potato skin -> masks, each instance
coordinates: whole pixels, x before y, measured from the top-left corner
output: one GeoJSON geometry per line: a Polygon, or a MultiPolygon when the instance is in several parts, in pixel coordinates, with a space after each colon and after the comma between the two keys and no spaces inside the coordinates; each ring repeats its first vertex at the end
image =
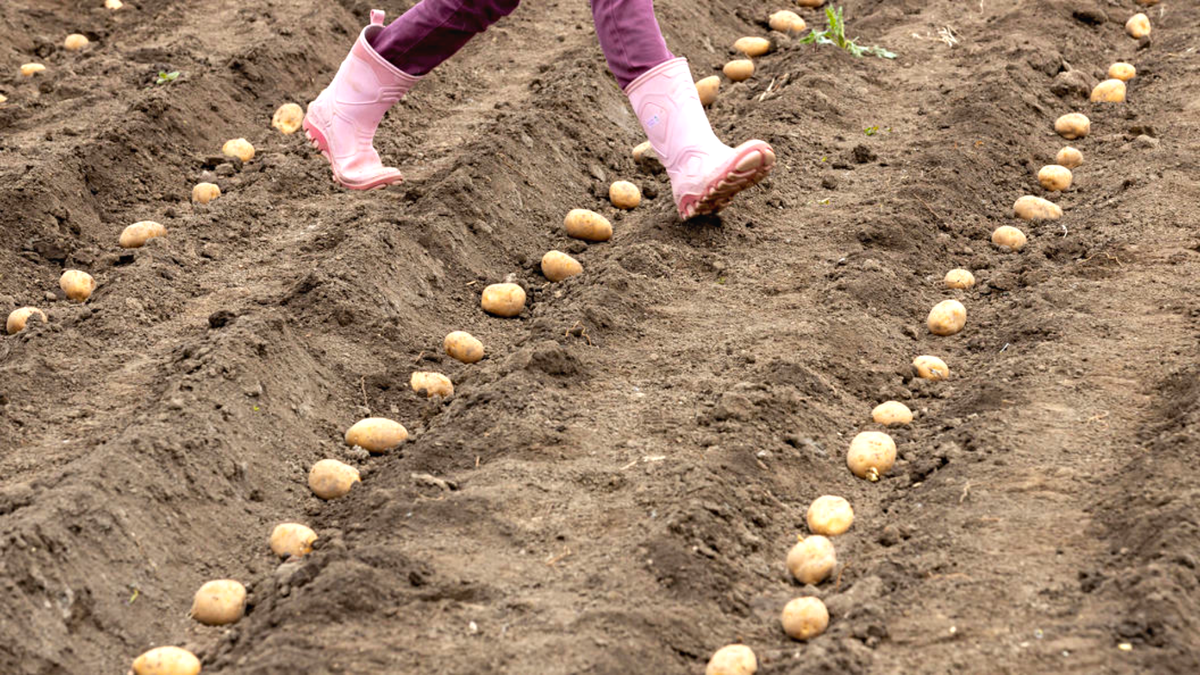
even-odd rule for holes
{"type": "Polygon", "coordinates": [[[641,162],[648,151],[652,152],[653,150],[652,145],[650,141],[646,141],[639,144],[632,149],[631,155],[635,162],[641,162]]]}
{"type": "Polygon", "coordinates": [[[969,270],[958,268],[949,271],[944,278],[944,282],[947,288],[964,289],[968,289],[973,287],[976,282],[974,275],[969,270]]]}
{"type": "Polygon", "coordinates": [[[194,186],[192,192],[192,199],[193,203],[206,204],[220,197],[221,193],[219,186],[215,184],[206,182],[202,182],[194,186]]]}
{"type": "Polygon", "coordinates": [[[269,543],[272,551],[281,558],[291,557],[302,557],[311,552],[313,543],[318,539],[316,533],[305,525],[294,523],[284,523],[277,526],[272,532],[269,543]]]}
{"type": "Polygon", "coordinates": [[[304,112],[300,105],[293,103],[285,103],[279,107],[272,117],[272,126],[285,135],[291,135],[301,128],[304,116],[304,112]]]}
{"type": "Polygon", "coordinates": [[[1071,186],[1073,177],[1071,171],[1066,167],[1059,165],[1047,165],[1040,169],[1037,176],[1040,185],[1045,189],[1049,191],[1065,191],[1071,186]]]}
{"type": "Polygon", "coordinates": [[[348,494],[356,483],[361,483],[360,471],[353,467],[334,459],[325,459],[317,462],[312,466],[308,475],[308,484],[313,493],[320,499],[329,500],[340,498],[348,494]]]}
{"type": "Polygon", "coordinates": [[[471,364],[482,360],[485,354],[484,346],[482,342],[470,334],[462,331],[455,331],[450,333],[445,337],[443,345],[447,354],[461,362],[471,364]]]}
{"type": "Polygon", "coordinates": [[[757,57],[766,54],[770,51],[772,46],[770,40],[759,37],[743,37],[734,42],[734,49],[745,54],[750,57],[757,57]]]}
{"type": "Polygon", "coordinates": [[[592,211],[584,209],[572,209],[563,220],[568,236],[579,239],[596,242],[607,241],[612,237],[613,231],[611,223],[601,215],[592,211]]]}
{"type": "Polygon", "coordinates": [[[699,80],[695,83],[698,95],[701,102],[704,106],[709,106],[717,100],[719,91],[720,82],[720,78],[714,75],[699,80]]]}
{"type": "Polygon", "coordinates": [[[757,671],[757,661],[754,653],[748,646],[741,644],[732,644],[721,648],[714,653],[706,666],[705,675],[755,675],[757,671]]]}
{"type": "Polygon", "coordinates": [[[1119,80],[1124,82],[1128,82],[1136,77],[1136,67],[1131,64],[1124,62],[1118,62],[1111,65],[1107,72],[1109,78],[1119,80]]]}
{"type": "Polygon", "coordinates": [[[823,535],[813,535],[800,541],[792,547],[787,556],[786,564],[790,574],[800,583],[815,585],[828,578],[836,567],[837,561],[836,551],[831,541],[823,535]]]}
{"type": "Polygon", "coordinates": [[[96,282],[90,274],[77,270],[66,270],[60,277],[60,288],[70,300],[81,303],[88,301],[96,286],[96,282]]]}
{"type": "Polygon", "coordinates": [[[18,333],[26,328],[28,320],[31,316],[36,315],[45,323],[48,323],[48,319],[44,312],[37,308],[33,307],[22,307],[11,312],[7,318],[6,325],[6,330],[9,335],[18,333]]]}
{"type": "MultiPolygon", "coordinates": [[[[1020,198],[1013,204],[1014,215],[1023,220],[1031,221],[1044,220],[1056,220],[1061,217],[1063,213],[1061,207],[1043,198],[1028,195],[1020,198]]],[[[993,242],[1000,244],[997,240],[994,233],[993,242]]],[[[1025,240],[1019,240],[1022,247],[1025,240]]]]}
{"type": "Polygon", "coordinates": [[[790,637],[797,640],[807,640],[818,636],[826,630],[829,622],[829,615],[826,606],[820,599],[813,597],[802,597],[794,599],[787,603],[781,615],[781,622],[784,632],[790,637]]]}
{"type": "Polygon", "coordinates": [[[1140,39],[1149,35],[1152,31],[1151,22],[1145,13],[1137,13],[1130,18],[1126,23],[1125,27],[1128,34],[1133,38],[1140,39]]]}
{"type": "Polygon", "coordinates": [[[1125,82],[1119,79],[1109,79],[1099,83],[1092,91],[1090,97],[1090,102],[1106,102],[1118,103],[1126,101],[1126,86],[1125,82]]]}
{"type": "Polygon", "coordinates": [[[42,64],[38,63],[28,63],[22,65],[20,68],[21,75],[25,77],[32,77],[45,71],[46,67],[42,64]]]}
{"type": "Polygon", "coordinates": [[[481,298],[482,308],[487,312],[496,316],[509,318],[518,316],[524,308],[526,297],[526,293],[519,285],[511,283],[491,284],[484,289],[481,298]]]}
{"type": "Polygon", "coordinates": [[[345,434],[345,440],[347,444],[364,448],[373,454],[380,454],[397,447],[407,440],[408,434],[406,429],[398,423],[385,418],[366,418],[353,425],[345,434]]]}
{"type": "Polygon", "coordinates": [[[628,181],[615,181],[610,187],[609,195],[611,203],[616,207],[627,210],[635,208],[640,205],[641,199],[641,193],[639,188],[634,184],[628,181]]]}
{"type": "Polygon", "coordinates": [[[190,614],[193,619],[202,624],[214,626],[236,623],[244,616],[246,597],[246,589],[241,583],[234,580],[225,579],[207,582],[196,592],[190,614]]]}
{"type": "Polygon", "coordinates": [[[887,401],[875,407],[872,411],[872,418],[874,422],[887,426],[898,425],[907,425],[911,424],[913,417],[912,411],[903,403],[896,401],[887,401]]]}
{"type": "Polygon", "coordinates": [[[227,156],[239,158],[243,162],[249,162],[255,157],[255,149],[251,143],[243,138],[238,138],[226,141],[222,148],[222,153],[227,156]]]}
{"type": "Polygon", "coordinates": [[[426,391],[427,398],[438,396],[445,398],[453,395],[455,389],[450,379],[442,374],[434,372],[414,372],[410,379],[410,385],[414,392],[426,391]]]}
{"type": "Polygon", "coordinates": [[[1080,113],[1068,113],[1058,118],[1055,123],[1055,130],[1059,135],[1068,140],[1073,140],[1085,137],[1090,133],[1090,119],[1080,113]]]}
{"type": "Polygon", "coordinates": [[[932,308],[927,320],[927,326],[931,333],[941,336],[948,336],[953,335],[961,331],[965,325],[967,314],[965,308],[959,300],[949,299],[940,302],[932,308]]]}
{"type": "Polygon", "coordinates": [[[800,32],[806,29],[806,22],[797,14],[789,10],[780,10],[770,15],[769,20],[769,27],[773,30],[785,33],[791,31],[800,32]]]}
{"type": "Polygon", "coordinates": [[[582,273],[583,269],[580,263],[572,257],[559,251],[549,251],[542,257],[541,266],[543,274],[549,281],[556,282],[582,273]]]}
{"type": "Polygon", "coordinates": [[[831,537],[843,534],[850,528],[854,521],[854,512],[849,502],[843,497],[831,495],[823,495],[812,502],[806,514],[806,519],[809,530],[815,534],[831,537]]]}
{"type": "Polygon", "coordinates": [[[143,247],[150,239],[168,235],[165,227],[155,221],[140,221],[125,228],[120,236],[119,243],[122,248],[130,249],[143,247]]]}
{"type": "Polygon", "coordinates": [[[913,362],[913,368],[919,378],[936,381],[948,379],[950,375],[950,370],[943,360],[937,357],[928,355],[922,355],[915,358],[913,362]]]}
{"type": "Polygon", "coordinates": [[[1082,165],[1084,160],[1082,152],[1073,147],[1067,146],[1060,149],[1056,156],[1056,160],[1057,164],[1068,169],[1074,169],[1082,165]]]}
{"type": "Polygon", "coordinates": [[[89,41],[87,37],[81,34],[69,34],[64,41],[64,48],[70,51],[78,51],[84,49],[89,45],[89,41]]]}
{"type": "Polygon", "coordinates": [[[172,646],[165,646],[152,649],[144,653],[135,659],[132,665],[133,675],[198,675],[201,670],[201,663],[195,655],[184,649],[172,646]]]}
{"type": "Polygon", "coordinates": [[[723,68],[723,72],[731,81],[740,82],[748,79],[753,76],[755,68],[753,62],[747,59],[739,59],[728,62],[723,68]]]}
{"type": "Polygon", "coordinates": [[[866,431],[860,433],[852,440],[846,456],[848,466],[854,475],[874,482],[889,471],[894,464],[896,456],[896,445],[892,438],[885,433],[873,431],[866,431]]]}

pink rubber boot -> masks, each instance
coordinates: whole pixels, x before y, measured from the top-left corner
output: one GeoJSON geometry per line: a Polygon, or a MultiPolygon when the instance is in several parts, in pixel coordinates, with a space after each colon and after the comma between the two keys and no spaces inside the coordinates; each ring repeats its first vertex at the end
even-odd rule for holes
{"type": "Polygon", "coordinates": [[[380,56],[369,44],[367,36],[383,29],[384,11],[371,10],[371,24],[363,30],[329,86],[309,105],[303,124],[308,140],[330,161],[335,181],[346,188],[364,190],[385,186],[403,180],[400,171],[383,165],[373,146],[373,137],[387,110],[405,95],[420,78],[406,74],[380,56]]]}
{"type": "Polygon", "coordinates": [[[675,58],[658,65],[629,84],[625,90],[652,146],[668,173],[679,215],[685,220],[700,215],[714,213],[725,207],[737,193],[760,182],[773,168],[775,156],[769,145],[761,140],[750,140],[734,149],[725,145],[714,134],[698,95],[686,59],[675,58]]]}

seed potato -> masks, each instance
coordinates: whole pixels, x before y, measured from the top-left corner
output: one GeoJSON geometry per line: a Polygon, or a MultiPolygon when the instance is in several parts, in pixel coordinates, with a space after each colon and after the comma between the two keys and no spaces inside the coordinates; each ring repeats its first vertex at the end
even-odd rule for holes
{"type": "Polygon", "coordinates": [[[374,454],[380,454],[399,446],[406,441],[408,434],[406,429],[398,423],[385,418],[366,418],[353,425],[345,434],[345,440],[347,444],[363,448],[374,454]]]}
{"type": "Polygon", "coordinates": [[[640,204],[641,198],[641,194],[639,188],[633,183],[626,181],[617,181],[611,184],[609,194],[611,203],[618,208],[627,210],[635,208],[640,204]]]}
{"type": "Polygon", "coordinates": [[[800,541],[792,547],[787,556],[786,563],[788,569],[792,576],[802,584],[815,585],[820,583],[831,575],[837,564],[836,550],[831,541],[823,535],[813,535],[800,541]]]}
{"type": "Polygon", "coordinates": [[[143,247],[151,238],[167,236],[167,232],[165,227],[155,221],[140,221],[125,228],[120,236],[119,243],[122,248],[130,249],[143,247]]]}
{"type": "Polygon", "coordinates": [[[940,336],[948,336],[956,334],[962,330],[966,321],[966,310],[960,301],[953,299],[948,299],[940,302],[932,308],[927,319],[927,325],[930,332],[940,336]]]}
{"type": "Polygon", "coordinates": [[[135,659],[132,665],[132,671],[134,675],[198,675],[201,670],[201,663],[195,655],[184,649],[172,646],[165,646],[152,649],[144,653],[135,659]]]}
{"type": "Polygon", "coordinates": [[[313,493],[319,498],[325,500],[330,500],[343,497],[349,493],[355,484],[361,483],[360,471],[353,467],[334,459],[325,459],[317,462],[311,467],[308,477],[308,484],[313,493]]]}
{"type": "Polygon", "coordinates": [[[785,33],[790,32],[800,32],[806,30],[806,22],[797,14],[789,10],[781,10],[770,15],[769,20],[769,26],[773,30],[785,33]]]}
{"type": "Polygon", "coordinates": [[[311,552],[313,543],[318,539],[317,534],[305,525],[294,523],[283,523],[275,527],[270,538],[270,547],[274,554],[282,558],[291,557],[302,557],[311,552]]]}
{"type": "Polygon", "coordinates": [[[1126,101],[1126,85],[1124,81],[1120,79],[1109,79],[1101,82],[1092,90],[1090,97],[1090,101],[1095,102],[1106,102],[1118,103],[1126,101]]]}
{"type": "Polygon", "coordinates": [[[771,49],[771,44],[770,40],[759,37],[743,37],[734,42],[734,49],[750,57],[757,57],[767,54],[771,49]]]}
{"type": "Polygon", "coordinates": [[[854,520],[854,512],[849,502],[843,497],[831,495],[825,495],[818,498],[811,503],[806,515],[807,525],[812,533],[829,537],[841,535],[850,528],[854,520]]]}
{"type": "Polygon", "coordinates": [[[935,381],[948,379],[950,371],[946,363],[941,359],[937,357],[928,355],[923,355],[915,358],[913,362],[913,367],[918,377],[935,381]]]}
{"type": "Polygon", "coordinates": [[[579,239],[596,242],[608,241],[612,237],[613,228],[610,222],[600,214],[584,209],[572,209],[563,220],[568,236],[579,239]]]}
{"type": "Polygon", "coordinates": [[[755,675],[757,671],[757,662],[754,653],[748,646],[741,644],[732,644],[721,648],[714,653],[707,665],[704,675],[755,675]]]}
{"type": "Polygon", "coordinates": [[[60,288],[69,299],[76,302],[86,302],[90,297],[96,286],[94,278],[88,273],[77,270],[67,270],[60,276],[60,288]]]}
{"type": "Polygon", "coordinates": [[[1068,140],[1073,140],[1085,137],[1090,133],[1090,120],[1084,115],[1080,113],[1068,113],[1058,118],[1055,123],[1055,130],[1059,135],[1068,140]]]}
{"type": "Polygon", "coordinates": [[[297,103],[285,103],[279,107],[272,117],[272,126],[285,135],[291,135],[301,128],[304,116],[304,111],[297,103]]]}
{"type": "Polygon", "coordinates": [[[453,358],[464,363],[475,363],[481,360],[485,354],[484,346],[482,342],[470,334],[462,331],[455,331],[450,333],[445,337],[443,345],[447,354],[453,358]]]}
{"type": "Polygon", "coordinates": [[[813,597],[802,597],[794,599],[787,603],[781,615],[781,622],[784,632],[790,637],[797,640],[808,640],[818,636],[826,630],[829,622],[829,615],[826,606],[820,599],[813,597]]]}
{"type": "MultiPolygon", "coordinates": [[[[1055,220],[1061,217],[1063,213],[1062,209],[1056,204],[1043,198],[1032,196],[1023,196],[1014,203],[1014,215],[1023,220],[1031,221],[1048,220],[1055,220]]],[[[1015,247],[998,241],[994,232],[992,241],[1001,245],[1008,245],[1016,251],[1024,244],[1024,239],[1019,237],[1015,240],[1019,245],[1015,247]]],[[[1061,186],[1062,176],[1055,176],[1061,186]]],[[[1011,235],[1011,232],[1004,231],[1011,235]]]]}
{"type": "Polygon", "coordinates": [[[252,144],[244,138],[238,138],[226,141],[222,148],[222,153],[227,156],[239,158],[243,162],[249,162],[255,157],[255,150],[252,144]]]}
{"type": "Polygon", "coordinates": [[[896,445],[892,438],[885,433],[874,431],[866,431],[860,433],[852,440],[847,453],[847,465],[855,476],[875,482],[892,468],[895,462],[896,454],[896,445]]]}
{"type": "Polygon", "coordinates": [[[820,7],[824,4],[825,0],[797,0],[797,4],[802,7],[815,8],[820,7]]]}
{"type": "Polygon", "coordinates": [[[9,335],[15,334],[25,329],[28,321],[30,317],[35,315],[39,317],[42,322],[48,323],[47,315],[39,309],[34,307],[22,307],[11,312],[7,318],[6,325],[6,330],[9,335]]]}
{"type": "Polygon", "coordinates": [[[0,104],[7,102],[8,98],[2,94],[0,94],[0,104]]]}
{"type": "Polygon", "coordinates": [[[1078,149],[1068,146],[1063,148],[1057,153],[1056,158],[1057,164],[1068,169],[1074,169],[1083,164],[1083,154],[1078,149]]]}
{"type": "Polygon", "coordinates": [[[872,411],[872,418],[874,422],[887,426],[900,425],[907,425],[911,424],[913,417],[912,411],[903,403],[896,401],[887,401],[875,407],[872,411]]]}
{"type": "Polygon", "coordinates": [[[973,287],[976,282],[974,275],[969,270],[958,268],[949,271],[944,278],[944,282],[947,288],[964,289],[968,289],[973,287]]]}
{"type": "Polygon", "coordinates": [[[122,8],[123,4],[122,0],[105,0],[105,7],[110,10],[117,10],[122,8]]]}
{"type": "Polygon", "coordinates": [[[753,62],[747,59],[739,59],[728,62],[723,69],[724,74],[732,81],[739,82],[749,79],[754,73],[755,68],[753,62]]]}
{"type": "Polygon", "coordinates": [[[1127,32],[1133,39],[1140,39],[1151,34],[1151,22],[1145,13],[1137,13],[1128,20],[1125,26],[1127,32]]]}
{"type": "Polygon", "coordinates": [[[994,244],[1001,247],[1007,248],[1013,251],[1019,251],[1026,245],[1027,241],[1026,235],[1020,229],[1010,226],[1001,226],[993,232],[991,239],[994,244]]]}
{"type": "Polygon", "coordinates": [[[22,76],[28,77],[32,77],[45,71],[46,67],[39,63],[28,63],[20,66],[20,72],[22,76]]]}
{"type": "Polygon", "coordinates": [[[221,191],[218,185],[211,183],[203,182],[194,186],[192,192],[192,200],[194,203],[205,204],[217,199],[221,196],[221,191]]]}
{"type": "Polygon", "coordinates": [[[1048,165],[1041,168],[1037,175],[1039,184],[1045,189],[1049,191],[1065,191],[1070,187],[1073,177],[1071,171],[1066,167],[1059,165],[1048,165]]]}
{"type": "Polygon", "coordinates": [[[549,251],[542,257],[541,268],[544,275],[550,282],[556,282],[582,273],[583,269],[580,263],[572,257],[559,251],[549,251]]]}
{"type": "Polygon", "coordinates": [[[195,594],[190,616],[199,623],[212,626],[226,625],[238,622],[244,615],[246,600],[246,588],[236,580],[211,580],[203,585],[195,594]]]}
{"type": "Polygon", "coordinates": [[[454,392],[453,384],[447,376],[434,372],[414,372],[410,379],[410,385],[414,392],[425,391],[427,399],[437,396],[445,398],[452,396],[454,392]]]}
{"type": "Polygon", "coordinates": [[[64,41],[64,48],[70,51],[78,51],[88,47],[89,41],[87,37],[81,34],[69,34],[64,41]]]}
{"type": "Polygon", "coordinates": [[[651,141],[646,141],[639,144],[633,148],[631,155],[635,162],[641,162],[645,157],[647,152],[653,152],[651,141]]]}
{"type": "Polygon", "coordinates": [[[698,95],[701,102],[704,106],[709,106],[717,100],[719,91],[720,82],[720,78],[714,75],[699,80],[695,83],[698,95]]]}
{"type": "Polygon", "coordinates": [[[511,283],[491,284],[483,290],[481,301],[482,308],[487,312],[496,316],[508,318],[518,316],[524,307],[526,299],[526,293],[519,285],[511,283]]]}
{"type": "Polygon", "coordinates": [[[1136,77],[1136,68],[1131,64],[1123,62],[1118,62],[1111,65],[1108,71],[1108,77],[1126,82],[1131,80],[1136,77]]]}

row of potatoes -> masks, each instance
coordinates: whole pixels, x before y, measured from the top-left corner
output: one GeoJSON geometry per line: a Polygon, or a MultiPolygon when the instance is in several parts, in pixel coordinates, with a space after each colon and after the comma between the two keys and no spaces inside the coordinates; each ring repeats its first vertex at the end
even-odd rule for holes
{"type": "MultiPolygon", "coordinates": [[[[830,538],[848,531],[854,519],[852,506],[842,497],[827,495],[812,502],[806,517],[811,536],[801,537],[787,555],[786,566],[793,577],[802,584],[819,584],[832,574],[837,565],[836,550],[830,538]]],[[[848,468],[855,476],[875,483],[895,465],[896,443],[886,432],[864,431],[853,437],[845,457],[848,468]]],[[[786,604],[780,618],[784,633],[797,640],[806,640],[822,633],[828,625],[830,614],[822,601],[814,597],[797,597],[786,604]]],[[[755,675],[758,661],[752,649],[744,644],[730,644],[713,653],[705,675],[755,675]]],[[[1038,172],[1038,183],[1048,191],[1065,191],[1072,183],[1071,170],[1083,164],[1083,154],[1070,145],[1057,152],[1057,164],[1044,167],[1038,172]]],[[[951,336],[966,327],[966,307],[957,299],[947,299],[934,306],[927,317],[927,329],[936,336],[951,336]]],[[[1094,87],[1091,102],[1124,102],[1127,83],[1137,75],[1135,66],[1120,61],[1108,69],[1109,78],[1094,87]]],[[[1057,219],[1063,212],[1055,203],[1037,196],[1023,196],[1014,204],[1014,215],[1028,221],[1057,219]]],[[[887,401],[872,409],[872,420],[881,426],[908,425],[913,421],[912,411],[900,401],[887,401]]],[[[1090,132],[1090,119],[1079,113],[1070,113],[1055,120],[1055,131],[1066,140],[1082,139],[1090,132]]],[[[948,379],[951,371],[943,360],[933,355],[920,355],[911,364],[919,378],[936,381],[948,379]]],[[[1015,227],[1001,226],[992,235],[993,244],[1018,252],[1027,242],[1025,234],[1015,227]]],[[[976,284],[971,271],[959,268],[946,273],[943,282],[948,289],[969,289],[976,284]]],[[[1125,25],[1130,37],[1140,38],[1150,34],[1149,18],[1138,13],[1125,25]]],[[[696,83],[702,99],[709,103],[716,99],[717,78],[707,78],[696,83]]],[[[804,21],[793,13],[785,11],[771,16],[771,28],[784,31],[794,20],[804,21]]],[[[742,38],[736,48],[748,54],[747,48],[761,48],[760,38],[742,38]]],[[[1157,4],[1158,0],[1137,0],[1146,5],[1157,4]]]]}

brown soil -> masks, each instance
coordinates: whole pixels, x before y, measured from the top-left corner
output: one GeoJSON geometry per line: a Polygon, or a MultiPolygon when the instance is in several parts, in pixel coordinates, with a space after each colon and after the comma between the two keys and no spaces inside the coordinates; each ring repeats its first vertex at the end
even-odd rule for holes
{"type": "MultiPolygon", "coordinates": [[[[268,123],[279,103],[309,101],[327,82],[371,7],[360,0],[131,1],[113,14],[98,0],[9,0],[0,7],[0,267],[0,313],[35,303],[51,317],[0,343],[0,673],[122,673],[135,655],[156,644],[185,644],[202,656],[206,673],[700,673],[715,648],[741,639],[758,653],[761,673],[1196,672],[1200,667],[1200,478],[1191,471],[1200,432],[1200,237],[1194,229],[1200,202],[1200,8],[1181,0],[1153,7],[1154,36],[1140,44],[1123,34],[1134,1],[846,0],[850,32],[900,53],[893,62],[780,40],[749,83],[726,85],[710,116],[724,139],[765,138],[782,158],[776,175],[717,219],[678,224],[664,176],[639,171],[628,155],[642,134],[598,51],[585,2],[532,0],[425,80],[385,121],[376,145],[408,174],[404,186],[364,194],[339,191],[301,135],[281,136],[268,123]],[[987,240],[1021,194],[1041,194],[1033,174],[1062,146],[1052,120],[1071,109],[1089,114],[1094,124],[1060,222],[1024,226],[1031,242],[1019,255],[998,251],[987,240]],[[855,504],[857,522],[838,543],[839,579],[800,589],[783,567],[811,499],[839,493],[855,504]],[[878,401],[900,398],[919,414],[912,427],[895,432],[902,460],[878,485],[855,479],[844,467],[843,450],[878,401]],[[205,580],[241,579],[251,591],[248,616],[232,629],[199,627],[186,616],[192,594],[205,580]],[[344,447],[342,431],[368,413],[396,418],[414,433],[401,452],[370,459],[344,447]],[[805,645],[790,641],[777,625],[783,603],[802,593],[822,596],[833,614],[829,632],[805,645]],[[215,179],[225,196],[205,207],[187,201],[226,139],[245,136],[260,150],[253,163],[215,179]],[[359,466],[365,483],[339,502],[319,502],[304,483],[309,465],[330,456],[359,466]],[[271,527],[289,519],[309,523],[322,537],[311,557],[280,565],[265,546],[271,527]],[[529,291],[529,308],[518,320],[487,318],[477,306],[481,286],[511,276],[529,291]],[[1127,105],[1093,105],[1077,94],[1120,58],[1138,66],[1127,105]],[[614,241],[590,246],[564,239],[560,220],[569,207],[597,208],[615,220],[614,241]],[[922,326],[929,307],[955,295],[971,313],[964,333],[937,339],[922,326]],[[420,401],[406,383],[417,366],[450,374],[458,393],[445,404],[420,401]],[[441,336],[459,328],[482,338],[491,356],[470,367],[440,355],[441,336]],[[658,195],[633,213],[616,214],[603,197],[616,178],[634,179],[658,195]],[[548,286],[536,263],[552,247],[576,253],[586,274],[548,286]],[[101,284],[86,307],[67,303],[56,286],[63,268],[87,269],[101,284]],[[123,226],[158,219],[171,233],[132,254],[115,246],[123,226]],[[943,384],[912,380],[908,363],[920,352],[944,356],[955,376],[943,384]],[[966,293],[944,290],[939,279],[953,266],[973,268],[981,283],[966,293]],[[77,30],[93,40],[82,54],[64,52],[62,37],[77,30]],[[32,81],[15,74],[30,59],[50,68],[32,81]],[[158,70],[181,70],[178,82],[154,86],[158,70]]],[[[716,72],[737,36],[763,33],[773,2],[658,0],[669,43],[701,76],[716,72]]]]}

